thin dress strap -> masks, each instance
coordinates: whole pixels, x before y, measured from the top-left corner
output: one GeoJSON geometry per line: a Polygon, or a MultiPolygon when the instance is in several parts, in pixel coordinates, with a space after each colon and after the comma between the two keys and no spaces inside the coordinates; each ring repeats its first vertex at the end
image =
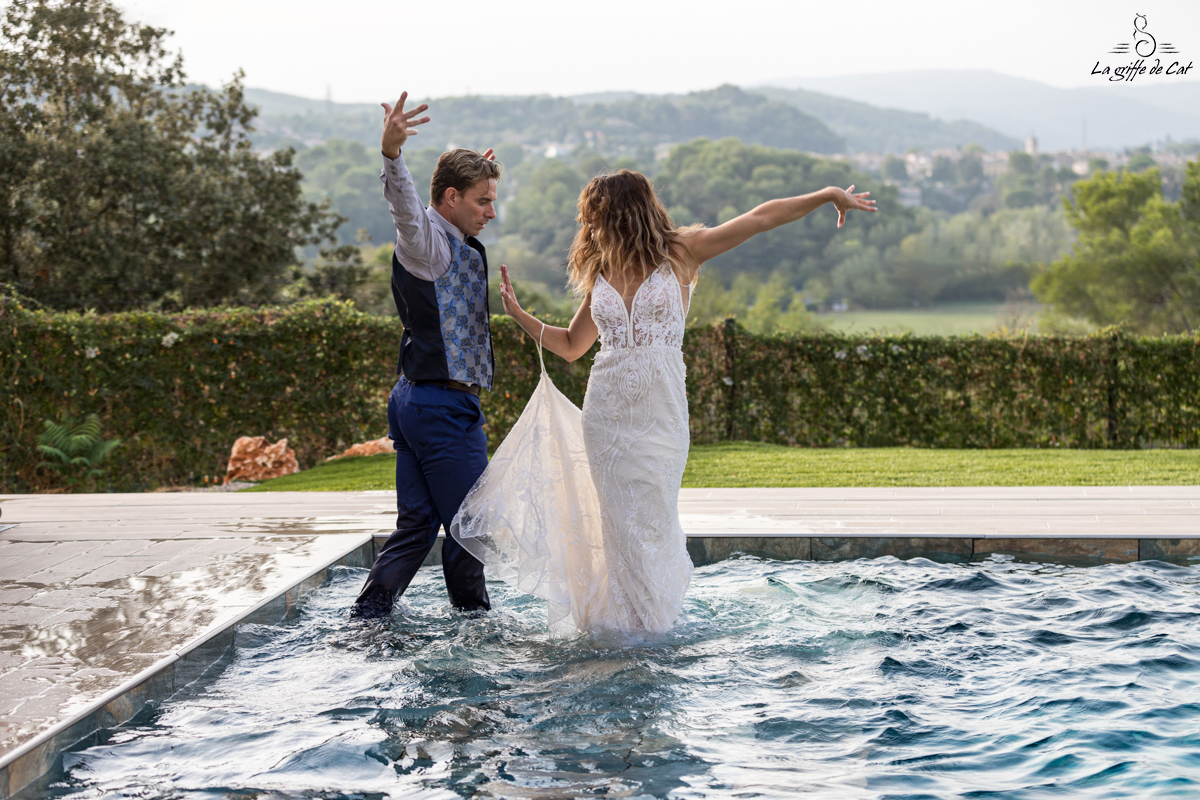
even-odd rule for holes
{"type": "Polygon", "coordinates": [[[546,371],[543,354],[543,342],[545,327],[545,323],[541,321],[541,329],[537,343],[539,360],[542,374],[546,374],[546,371]]]}

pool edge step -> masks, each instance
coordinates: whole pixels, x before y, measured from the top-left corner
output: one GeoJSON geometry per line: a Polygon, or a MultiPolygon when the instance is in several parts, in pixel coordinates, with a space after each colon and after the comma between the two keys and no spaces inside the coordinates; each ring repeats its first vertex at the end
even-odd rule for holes
{"type": "MultiPolygon", "coordinates": [[[[942,563],[969,563],[984,560],[993,555],[1011,556],[1018,561],[1061,564],[1069,566],[1095,566],[1153,560],[1192,566],[1200,556],[1200,533],[1193,537],[1111,537],[1047,536],[1042,532],[1021,536],[947,536],[943,533],[913,536],[883,534],[852,536],[816,536],[788,533],[747,536],[744,532],[687,534],[687,549],[695,567],[716,563],[738,553],[774,559],[828,561],[839,561],[890,556],[903,560],[919,557],[942,563]]],[[[441,547],[434,546],[422,566],[441,565],[441,547]]],[[[376,549],[386,541],[387,535],[375,534],[376,549]]]]}

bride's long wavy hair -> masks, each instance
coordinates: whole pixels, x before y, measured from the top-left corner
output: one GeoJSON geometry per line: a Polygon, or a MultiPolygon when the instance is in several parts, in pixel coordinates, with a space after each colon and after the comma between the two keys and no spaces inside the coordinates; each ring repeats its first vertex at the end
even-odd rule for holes
{"type": "Polygon", "coordinates": [[[578,204],[577,221],[581,223],[570,252],[568,272],[570,289],[580,296],[591,293],[598,275],[621,275],[626,282],[646,279],[652,271],[667,262],[680,269],[681,234],[691,228],[679,229],[675,228],[647,178],[639,172],[623,169],[618,172],[596,176],[582,190],[578,204]]]}

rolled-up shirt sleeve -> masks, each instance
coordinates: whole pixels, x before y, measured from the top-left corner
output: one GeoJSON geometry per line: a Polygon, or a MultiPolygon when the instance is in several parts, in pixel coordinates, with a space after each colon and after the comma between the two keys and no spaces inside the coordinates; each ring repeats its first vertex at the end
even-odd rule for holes
{"type": "Polygon", "coordinates": [[[409,273],[418,278],[433,281],[441,277],[449,268],[451,254],[449,244],[444,235],[432,224],[416,190],[412,177],[401,155],[394,160],[383,156],[384,165],[380,177],[383,187],[383,194],[388,203],[397,233],[396,250],[401,263],[409,273]]]}

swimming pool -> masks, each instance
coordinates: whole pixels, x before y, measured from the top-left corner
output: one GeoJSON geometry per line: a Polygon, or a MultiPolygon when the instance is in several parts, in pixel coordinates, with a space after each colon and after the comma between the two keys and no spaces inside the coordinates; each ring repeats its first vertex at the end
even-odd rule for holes
{"type": "Polygon", "coordinates": [[[837,563],[783,562],[741,556],[696,570],[681,625],[660,644],[605,648],[585,639],[547,640],[543,605],[499,585],[489,587],[499,610],[483,618],[464,618],[448,609],[439,570],[421,570],[400,612],[384,625],[346,621],[346,612],[365,571],[341,568],[328,586],[308,596],[297,618],[280,626],[243,627],[234,661],[219,678],[111,734],[107,742],[64,757],[68,775],[47,794],[55,798],[396,797],[781,797],[880,798],[1191,797],[1200,792],[1200,570],[1154,562],[1086,568],[1021,564],[999,558],[968,566],[882,559],[837,563]]]}

